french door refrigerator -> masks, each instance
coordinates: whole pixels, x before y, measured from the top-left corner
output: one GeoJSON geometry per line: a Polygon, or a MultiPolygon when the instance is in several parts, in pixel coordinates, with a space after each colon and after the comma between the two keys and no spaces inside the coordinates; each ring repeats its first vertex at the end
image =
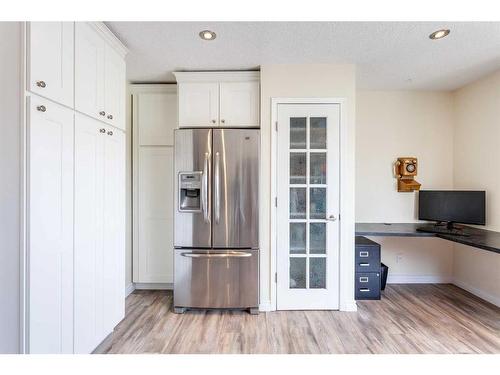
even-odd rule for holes
{"type": "Polygon", "coordinates": [[[256,129],[181,129],[175,130],[175,156],[174,279],[174,310],[180,314],[187,308],[229,308],[250,309],[251,313],[258,313],[259,257],[259,179],[260,131],[256,129]]]}

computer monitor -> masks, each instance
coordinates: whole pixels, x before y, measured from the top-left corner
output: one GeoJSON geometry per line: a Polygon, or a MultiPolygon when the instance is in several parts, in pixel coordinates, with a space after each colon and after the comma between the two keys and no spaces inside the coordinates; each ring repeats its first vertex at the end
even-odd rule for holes
{"type": "Polygon", "coordinates": [[[424,220],[442,222],[446,222],[448,227],[452,227],[452,223],[473,224],[480,225],[485,225],[485,191],[455,191],[421,190],[419,193],[419,219],[424,220]]]}

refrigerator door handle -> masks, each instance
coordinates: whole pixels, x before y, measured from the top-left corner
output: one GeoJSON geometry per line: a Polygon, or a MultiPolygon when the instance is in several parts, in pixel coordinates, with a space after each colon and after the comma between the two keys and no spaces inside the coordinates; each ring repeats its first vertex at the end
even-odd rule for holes
{"type": "Polygon", "coordinates": [[[215,192],[215,220],[216,224],[219,224],[220,218],[220,156],[219,152],[216,152],[215,155],[214,181],[215,182],[214,186],[215,192]]]}
{"type": "Polygon", "coordinates": [[[181,256],[191,258],[220,258],[239,257],[251,257],[252,255],[251,253],[245,252],[230,252],[228,253],[196,253],[181,253],[181,256]]]}
{"type": "Polygon", "coordinates": [[[208,203],[208,173],[209,153],[207,152],[205,153],[204,164],[203,176],[202,193],[202,204],[203,210],[204,220],[207,224],[209,222],[208,203]]]}

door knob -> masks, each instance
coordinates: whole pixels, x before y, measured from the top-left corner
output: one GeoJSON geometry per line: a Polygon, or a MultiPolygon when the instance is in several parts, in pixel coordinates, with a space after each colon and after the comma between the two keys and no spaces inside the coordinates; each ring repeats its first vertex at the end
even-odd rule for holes
{"type": "Polygon", "coordinates": [[[331,221],[335,221],[338,219],[333,215],[329,215],[327,219],[327,220],[331,221]]]}
{"type": "Polygon", "coordinates": [[[105,111],[101,111],[100,110],[99,115],[104,116],[105,116],[105,111]]]}
{"type": "Polygon", "coordinates": [[[105,133],[106,132],[105,128],[101,128],[99,131],[101,132],[99,133],[105,133]]]}
{"type": "Polygon", "coordinates": [[[106,117],[111,120],[113,119],[113,115],[110,114],[106,117]]]}
{"type": "Polygon", "coordinates": [[[113,135],[113,132],[112,131],[108,131],[107,134],[111,136],[113,135]]]}
{"type": "Polygon", "coordinates": [[[41,112],[46,112],[46,107],[43,105],[39,105],[41,106],[37,106],[37,110],[41,112]]]}
{"type": "Polygon", "coordinates": [[[46,87],[46,83],[43,81],[37,81],[36,84],[38,87],[44,88],[46,87]]]}

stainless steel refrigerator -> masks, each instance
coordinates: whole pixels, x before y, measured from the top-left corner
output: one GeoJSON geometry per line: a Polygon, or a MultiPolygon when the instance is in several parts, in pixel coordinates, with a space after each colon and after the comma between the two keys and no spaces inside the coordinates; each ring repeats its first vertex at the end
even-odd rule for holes
{"type": "Polygon", "coordinates": [[[253,313],[258,312],[259,256],[259,175],[260,131],[256,129],[177,129],[175,133],[175,177],[174,288],[174,306],[176,313],[184,312],[186,308],[248,308],[253,313]]]}

